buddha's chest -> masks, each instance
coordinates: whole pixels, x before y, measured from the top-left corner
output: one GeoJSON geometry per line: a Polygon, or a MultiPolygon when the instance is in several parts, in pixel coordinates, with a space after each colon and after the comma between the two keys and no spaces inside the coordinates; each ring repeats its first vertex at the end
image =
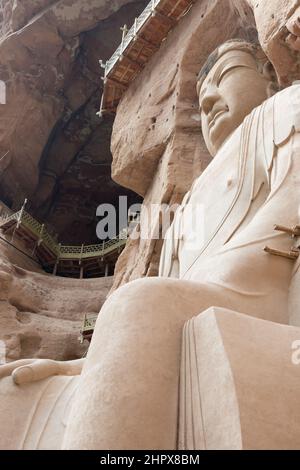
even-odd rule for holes
{"type": "Polygon", "coordinates": [[[194,184],[177,217],[177,231],[179,235],[178,252],[181,273],[182,275],[197,258],[214,254],[227,242],[242,221],[251,210],[253,196],[257,184],[256,176],[260,181],[263,177],[262,172],[257,172],[258,164],[256,160],[257,155],[241,153],[239,144],[240,136],[238,132],[235,139],[231,139],[230,145],[225,145],[207,169],[194,184]]]}
{"type": "Polygon", "coordinates": [[[190,194],[189,200],[183,209],[183,232],[190,232],[193,224],[201,225],[205,241],[223,219],[228,210],[235,199],[243,183],[240,169],[240,165],[238,149],[233,149],[224,153],[218,161],[213,161],[211,165],[207,170],[196,182],[190,194]]]}

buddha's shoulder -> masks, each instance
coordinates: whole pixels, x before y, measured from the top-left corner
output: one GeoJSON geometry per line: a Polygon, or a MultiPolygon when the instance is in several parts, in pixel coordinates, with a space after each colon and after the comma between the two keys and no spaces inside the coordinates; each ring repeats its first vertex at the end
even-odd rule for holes
{"type": "Polygon", "coordinates": [[[273,127],[274,133],[273,140],[275,144],[279,146],[285,143],[291,136],[295,132],[300,132],[300,82],[279,92],[267,101],[265,108],[267,115],[265,125],[270,125],[270,120],[273,119],[273,127]]]}
{"type": "Polygon", "coordinates": [[[274,100],[276,111],[280,111],[280,108],[286,110],[288,113],[293,115],[296,114],[297,116],[300,115],[299,107],[300,103],[300,81],[296,82],[292,86],[288,87],[277,93],[270,99],[274,100]]]}
{"type": "Polygon", "coordinates": [[[298,94],[299,96],[300,90],[300,80],[298,81],[296,81],[291,85],[282,89],[282,90],[277,92],[275,96],[288,94],[292,94],[296,96],[298,94]]]}

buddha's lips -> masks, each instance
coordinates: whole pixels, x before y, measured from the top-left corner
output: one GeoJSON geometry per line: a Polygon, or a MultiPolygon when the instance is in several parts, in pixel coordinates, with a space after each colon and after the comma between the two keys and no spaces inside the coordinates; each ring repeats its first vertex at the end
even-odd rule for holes
{"type": "Polygon", "coordinates": [[[219,117],[223,114],[229,111],[227,109],[223,109],[219,111],[215,113],[215,114],[212,118],[209,123],[209,129],[210,129],[214,126],[216,121],[218,118],[219,117]]]}

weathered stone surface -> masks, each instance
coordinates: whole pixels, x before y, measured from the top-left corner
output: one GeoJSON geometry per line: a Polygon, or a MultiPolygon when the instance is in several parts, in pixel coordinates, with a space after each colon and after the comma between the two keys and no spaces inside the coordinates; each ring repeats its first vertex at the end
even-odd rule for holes
{"type": "Polygon", "coordinates": [[[6,354],[7,361],[31,357],[58,359],[64,360],[82,357],[88,346],[85,342],[82,346],[78,339],[83,320],[84,314],[98,314],[112,284],[112,278],[106,278],[87,280],[80,280],[54,277],[50,275],[45,275],[35,263],[18,251],[12,248],[2,240],[0,240],[0,252],[1,256],[0,273],[0,340],[4,340],[7,349],[6,354]]]}
{"type": "Polygon", "coordinates": [[[270,58],[276,69],[280,78],[281,82],[285,86],[289,85],[295,80],[299,80],[300,67],[299,52],[293,50],[286,41],[289,32],[286,27],[288,19],[296,12],[300,17],[300,4],[299,0],[274,0],[270,1],[258,0],[248,0],[248,2],[253,9],[257,26],[260,42],[266,53],[270,58]]]}
{"type": "Polygon", "coordinates": [[[120,27],[126,23],[130,24],[143,8],[147,0],[132,1],[128,0],[62,0],[58,1],[44,0],[9,1],[3,0],[0,4],[0,77],[7,85],[7,105],[1,105],[0,126],[0,168],[1,178],[0,199],[18,210],[25,197],[29,197],[32,213],[54,226],[63,242],[77,243],[95,241],[96,207],[103,202],[116,202],[118,194],[131,194],[112,182],[110,174],[111,156],[109,147],[112,121],[108,119],[103,122],[97,117],[102,87],[99,59],[107,60],[119,44],[121,37],[120,27]]]}
{"type": "MultiPolygon", "coordinates": [[[[95,241],[96,209],[99,203],[108,202],[117,205],[117,198],[120,193],[130,194],[117,186],[110,178],[111,155],[109,150],[112,120],[100,121],[96,114],[98,110],[102,86],[98,61],[109,58],[119,43],[121,33],[116,33],[125,22],[131,23],[136,15],[140,13],[146,1],[119,0],[115,1],[43,0],[0,0],[0,78],[6,84],[6,104],[0,105],[0,198],[14,209],[19,209],[25,197],[29,198],[29,209],[55,229],[62,241],[76,243],[95,241]]],[[[1,267],[0,272],[0,339],[4,339],[8,347],[7,360],[29,357],[45,357],[65,359],[81,357],[88,345],[79,345],[78,338],[84,313],[98,313],[112,283],[111,279],[79,281],[45,276],[38,267],[20,253],[1,241],[0,250],[1,267]]]]}

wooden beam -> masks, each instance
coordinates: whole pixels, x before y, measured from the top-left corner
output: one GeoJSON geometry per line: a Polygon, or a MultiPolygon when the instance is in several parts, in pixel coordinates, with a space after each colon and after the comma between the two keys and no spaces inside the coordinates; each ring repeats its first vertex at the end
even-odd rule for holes
{"type": "Polygon", "coordinates": [[[116,107],[112,108],[107,108],[103,109],[101,113],[103,114],[101,115],[110,114],[115,114],[117,109],[116,107]]]}
{"type": "Polygon", "coordinates": [[[172,8],[170,12],[171,16],[172,15],[182,1],[183,0],[177,0],[177,1],[172,8]]]}
{"type": "Polygon", "coordinates": [[[104,80],[104,84],[109,83],[115,86],[124,90],[125,92],[128,88],[128,85],[126,85],[122,83],[117,80],[110,77],[106,77],[104,80]]]}
{"type": "Polygon", "coordinates": [[[138,33],[136,36],[137,40],[143,42],[145,45],[146,46],[153,48],[156,50],[157,50],[161,47],[160,46],[159,44],[156,44],[151,41],[147,39],[146,39],[138,33]]]}
{"type": "Polygon", "coordinates": [[[275,225],[274,230],[283,232],[287,233],[293,237],[300,237],[300,226],[298,225],[294,227],[288,227],[279,225],[275,225]]]}
{"type": "Polygon", "coordinates": [[[173,18],[166,15],[162,13],[157,10],[156,9],[153,13],[153,16],[156,17],[160,18],[163,21],[168,22],[170,26],[175,27],[177,25],[178,21],[173,18]]]}
{"type": "Polygon", "coordinates": [[[271,247],[266,246],[264,249],[264,251],[270,254],[277,256],[284,257],[290,259],[295,260],[299,258],[299,250],[295,248],[292,248],[289,252],[285,252],[280,250],[269,248],[271,247]]]}
{"type": "Polygon", "coordinates": [[[195,0],[185,1],[183,5],[180,5],[180,3],[183,3],[182,0],[178,0],[169,13],[171,16],[177,9],[180,10],[181,10],[179,15],[178,19],[181,19],[183,14],[186,14],[193,6],[196,2],[198,0],[195,0]]]}
{"type": "Polygon", "coordinates": [[[136,61],[132,59],[127,55],[125,55],[124,52],[120,58],[120,62],[121,61],[124,59],[128,61],[132,66],[136,68],[140,71],[142,71],[143,67],[143,65],[136,61]]]}

